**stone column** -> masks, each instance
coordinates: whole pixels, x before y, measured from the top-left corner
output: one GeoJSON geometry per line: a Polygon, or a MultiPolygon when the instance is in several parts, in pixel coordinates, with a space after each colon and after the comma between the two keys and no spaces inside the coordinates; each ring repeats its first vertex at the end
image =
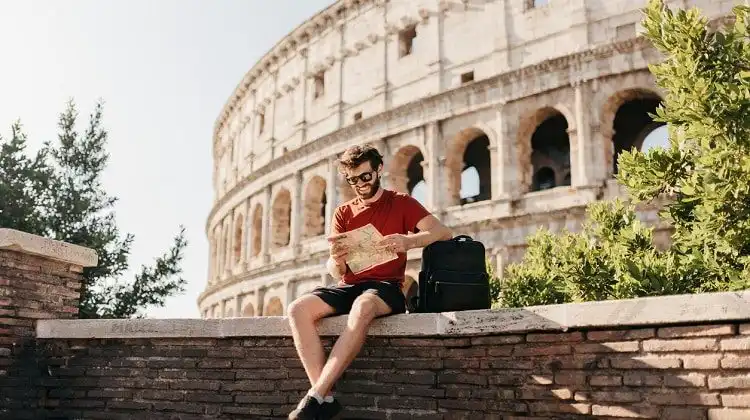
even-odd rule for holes
{"type": "Polygon", "coordinates": [[[303,180],[301,171],[296,171],[294,175],[293,195],[291,202],[292,209],[291,209],[290,232],[290,245],[296,254],[299,247],[300,240],[304,216],[302,202],[302,192],[303,180]]]}
{"type": "Polygon", "coordinates": [[[271,186],[267,185],[265,189],[265,193],[263,209],[262,231],[261,238],[261,253],[264,263],[268,263],[270,259],[269,249],[271,228],[271,216],[272,212],[271,209],[271,186]]]}
{"type": "Polygon", "coordinates": [[[425,152],[426,154],[423,167],[427,170],[423,172],[427,186],[427,206],[429,210],[436,214],[440,214],[442,207],[440,197],[440,179],[439,148],[440,136],[439,127],[437,122],[430,122],[424,128],[424,132],[425,152]]]}
{"type": "Polygon", "coordinates": [[[506,199],[511,196],[511,183],[514,169],[512,154],[513,152],[507,137],[502,105],[495,110],[495,119],[493,125],[496,137],[495,144],[489,147],[490,157],[492,184],[492,189],[491,194],[493,200],[506,199]]]}
{"type": "Polygon", "coordinates": [[[265,290],[258,286],[255,290],[255,315],[258,316],[262,316],[263,312],[263,301],[265,290]]]}
{"type": "Polygon", "coordinates": [[[575,81],[572,85],[574,90],[576,119],[574,132],[569,132],[571,143],[570,147],[571,173],[571,184],[575,187],[587,187],[594,186],[599,180],[604,178],[603,174],[605,173],[604,162],[597,162],[594,158],[596,149],[591,132],[589,113],[586,102],[586,90],[581,81],[575,81]]]}
{"type": "MultiPolygon", "coordinates": [[[[345,56],[341,54],[341,56],[333,58],[336,64],[331,66],[331,69],[334,69],[335,78],[332,79],[336,81],[335,94],[332,106],[338,117],[337,127],[340,128],[345,125],[343,107],[343,67],[345,56]]],[[[338,32],[339,40],[337,47],[337,51],[342,52],[345,45],[345,24],[340,24],[335,27],[338,32]]]]}
{"type": "Polygon", "coordinates": [[[15,230],[0,228],[0,363],[0,395],[4,395],[0,418],[23,419],[32,418],[41,404],[45,404],[44,398],[39,398],[36,390],[47,373],[47,369],[41,369],[35,353],[35,341],[38,328],[44,331],[46,327],[38,322],[47,319],[69,319],[78,317],[83,268],[97,266],[98,258],[94,250],[49,239],[15,230]]]}
{"type": "Polygon", "coordinates": [[[337,160],[335,156],[328,157],[328,178],[326,184],[326,202],[325,215],[326,219],[325,224],[325,231],[327,236],[332,230],[332,221],[337,201],[337,191],[338,177],[337,160]]]}
{"type": "Polygon", "coordinates": [[[295,122],[297,124],[301,124],[301,139],[302,143],[307,143],[307,117],[309,81],[308,72],[309,74],[309,57],[308,48],[304,47],[299,50],[298,54],[302,57],[304,62],[303,65],[302,74],[300,77],[300,83],[297,96],[294,106],[298,107],[298,111],[294,114],[299,116],[295,122]]]}
{"type": "Polygon", "coordinates": [[[222,246],[224,250],[224,257],[222,273],[222,278],[228,277],[232,267],[232,254],[231,250],[232,238],[232,233],[231,229],[232,223],[233,213],[229,213],[229,215],[225,217],[223,225],[224,235],[223,242],[222,246]]]}

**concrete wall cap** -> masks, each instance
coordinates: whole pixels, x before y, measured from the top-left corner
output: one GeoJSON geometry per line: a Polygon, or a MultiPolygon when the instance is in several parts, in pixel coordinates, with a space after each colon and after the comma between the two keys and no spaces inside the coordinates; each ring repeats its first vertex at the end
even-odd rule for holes
{"type": "Polygon", "coordinates": [[[4,228],[0,228],[0,250],[9,250],[42,257],[82,267],[89,267],[96,266],[98,262],[98,257],[95,251],[92,249],[63,242],[16,230],[4,228]]]}
{"type": "MultiPolygon", "coordinates": [[[[578,329],[608,329],[621,327],[737,321],[750,320],[750,291],[654,297],[506,309],[470,311],[433,314],[406,314],[390,316],[376,320],[370,328],[369,335],[388,337],[468,336],[536,332],[557,332],[578,329]]],[[[148,319],[126,320],[38,320],[36,337],[61,339],[90,338],[210,338],[237,337],[286,337],[291,335],[286,316],[216,319],[148,319]]],[[[325,336],[338,336],[346,324],[346,315],[321,320],[318,331],[325,336]]]]}

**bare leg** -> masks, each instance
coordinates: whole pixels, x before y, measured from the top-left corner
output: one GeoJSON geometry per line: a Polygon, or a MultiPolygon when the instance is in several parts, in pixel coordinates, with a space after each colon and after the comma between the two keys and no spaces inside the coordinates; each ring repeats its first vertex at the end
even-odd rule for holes
{"type": "Polygon", "coordinates": [[[376,317],[386,315],[391,312],[390,307],[379,297],[370,293],[365,293],[356,299],[348,316],[347,326],[333,347],[330,356],[313,388],[320,395],[328,395],[335,383],[359,352],[364,343],[369,326],[376,317]]]}
{"type": "Polygon", "coordinates": [[[305,295],[296,300],[289,306],[288,311],[289,320],[296,349],[308,377],[312,386],[317,382],[323,368],[325,361],[324,349],[316,328],[317,321],[326,316],[333,313],[333,309],[320,298],[313,295],[305,295]]]}

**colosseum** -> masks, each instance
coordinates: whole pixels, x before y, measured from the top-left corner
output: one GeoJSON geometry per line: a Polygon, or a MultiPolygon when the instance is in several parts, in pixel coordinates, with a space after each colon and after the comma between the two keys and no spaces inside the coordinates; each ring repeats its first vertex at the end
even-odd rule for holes
{"type": "MultiPolygon", "coordinates": [[[[527,236],[543,226],[553,230],[579,230],[587,203],[623,195],[614,178],[617,154],[624,149],[653,147],[664,141],[664,128],[649,117],[662,99],[647,65],[660,61],[660,54],[639,34],[643,0],[340,0],[306,21],[278,43],[243,77],[221,112],[213,132],[214,202],[206,227],[210,245],[208,282],[197,301],[202,318],[283,315],[291,300],[317,286],[334,282],[325,269],[328,248],[326,238],[335,206],[354,197],[337,170],[336,158],[348,145],[370,142],[385,156],[384,187],[412,194],[458,234],[467,234],[484,243],[489,260],[498,268],[523,257],[527,236]]],[[[737,0],[682,0],[670,2],[679,7],[698,6],[712,20],[723,21],[737,0]]],[[[414,294],[422,250],[409,251],[404,294],[414,294]]],[[[648,224],[657,220],[656,207],[644,207],[640,214],[648,224]]]]}

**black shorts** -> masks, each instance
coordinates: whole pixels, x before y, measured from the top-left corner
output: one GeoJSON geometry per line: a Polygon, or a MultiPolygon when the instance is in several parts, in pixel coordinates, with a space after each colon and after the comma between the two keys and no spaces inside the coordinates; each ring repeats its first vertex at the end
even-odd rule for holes
{"type": "Polygon", "coordinates": [[[405,297],[401,290],[399,283],[395,281],[366,281],[355,284],[345,284],[341,283],[333,286],[324,286],[318,287],[311,291],[312,294],[319,297],[334,309],[334,313],[330,316],[340,315],[349,313],[356,298],[365,293],[373,293],[384,301],[391,308],[391,312],[387,315],[405,313],[406,309],[406,304],[405,297]]]}

